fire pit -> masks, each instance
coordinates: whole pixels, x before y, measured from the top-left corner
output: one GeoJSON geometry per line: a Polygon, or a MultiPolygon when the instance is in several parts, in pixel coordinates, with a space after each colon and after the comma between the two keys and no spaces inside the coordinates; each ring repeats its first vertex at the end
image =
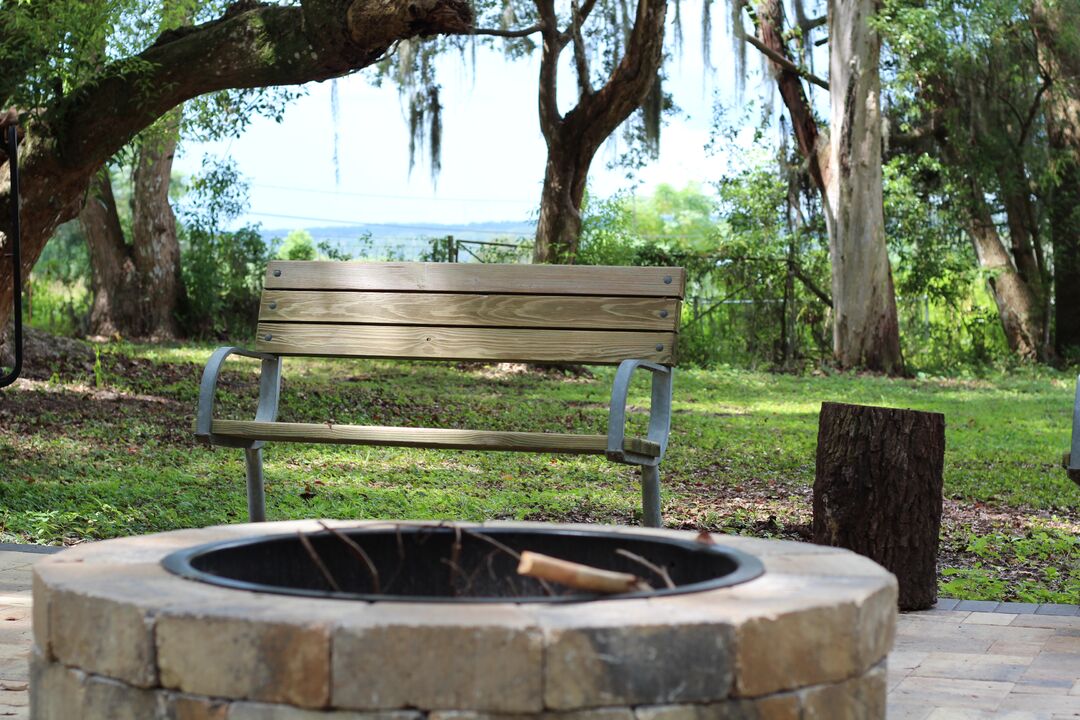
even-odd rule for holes
{"type": "Polygon", "coordinates": [[[763,567],[755,557],[725,546],[668,537],[636,536],[617,532],[589,530],[559,530],[546,527],[476,528],[457,525],[370,525],[342,530],[328,526],[314,534],[275,534],[215,542],[174,552],[162,561],[165,568],[184,577],[235,589],[323,598],[375,601],[472,602],[578,602],[596,598],[596,594],[555,586],[516,573],[521,551],[538,552],[591,567],[623,573],[645,573],[662,588],[614,594],[608,599],[628,599],[696,592],[738,584],[762,575],[763,567]]]}
{"type": "Polygon", "coordinates": [[[341,523],[297,522],[215,527],[81,545],[35,566],[32,704],[34,717],[43,720],[153,719],[304,720],[325,716],[329,720],[478,720],[505,716],[619,720],[680,720],[684,718],[885,718],[884,658],[890,646],[895,618],[895,580],[876,564],[846,551],[798,543],[715,536],[715,544],[703,543],[687,532],[529,524],[341,523]],[[516,574],[517,555],[526,549],[609,571],[635,574],[654,587],[602,598],[516,574]]]}

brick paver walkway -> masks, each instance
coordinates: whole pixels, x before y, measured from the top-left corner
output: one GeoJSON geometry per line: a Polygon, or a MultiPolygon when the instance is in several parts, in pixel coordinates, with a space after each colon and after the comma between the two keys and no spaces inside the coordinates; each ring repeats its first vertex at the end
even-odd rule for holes
{"type": "MultiPolygon", "coordinates": [[[[896,643],[888,661],[889,685],[888,720],[1060,720],[1080,718],[1080,615],[1076,606],[986,603],[973,609],[940,609],[902,615],[898,624],[896,643]]],[[[943,601],[942,607],[952,606],[954,601],[943,601]]],[[[963,602],[957,608],[970,606],[963,602]]]]}
{"type": "MultiPolygon", "coordinates": [[[[894,649],[889,658],[888,720],[1069,720],[1080,717],[1080,609],[1074,606],[1032,606],[991,603],[972,605],[942,601],[942,609],[901,615],[894,649]]],[[[31,567],[38,554],[0,549],[0,720],[29,718],[26,692],[28,680],[27,657],[30,645],[31,567]]]]}
{"type": "Polygon", "coordinates": [[[0,719],[17,718],[21,720],[29,717],[27,693],[28,677],[28,655],[31,642],[31,564],[43,555],[26,552],[0,551],[0,719]]]}

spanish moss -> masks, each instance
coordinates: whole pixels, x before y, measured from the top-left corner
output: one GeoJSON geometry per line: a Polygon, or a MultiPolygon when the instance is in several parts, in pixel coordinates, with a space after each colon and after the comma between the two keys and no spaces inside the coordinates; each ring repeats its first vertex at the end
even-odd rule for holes
{"type": "MultiPolygon", "coordinates": [[[[799,46],[801,57],[801,62],[806,65],[811,73],[815,72],[813,46],[813,42],[810,35],[814,25],[813,21],[807,14],[803,0],[793,0],[793,5],[798,25],[802,31],[799,46]]],[[[808,83],[808,90],[812,98],[815,91],[814,83],[808,83]]]]}
{"type": "Polygon", "coordinates": [[[516,25],[517,21],[517,15],[513,0],[504,0],[503,7],[500,17],[500,28],[504,30],[508,30],[516,25]]]}
{"type": "Polygon", "coordinates": [[[418,93],[414,93],[410,99],[408,116],[409,128],[409,170],[410,176],[415,163],[418,146],[422,149],[423,143],[423,134],[424,104],[422,101],[422,96],[418,93]]]}
{"type": "Polygon", "coordinates": [[[433,183],[437,180],[441,168],[442,122],[441,105],[439,95],[440,87],[435,78],[434,57],[439,50],[431,45],[424,45],[416,41],[402,42],[398,66],[399,74],[398,85],[402,94],[408,96],[409,152],[409,170],[410,174],[415,166],[418,155],[427,151],[433,183]]]}
{"type": "Polygon", "coordinates": [[[624,40],[624,44],[628,46],[633,27],[633,23],[631,14],[627,4],[626,0],[619,0],[619,10],[620,24],[624,40]]]}
{"type": "Polygon", "coordinates": [[[428,109],[427,107],[430,139],[429,151],[432,183],[437,184],[438,177],[441,170],[441,147],[442,137],[441,112],[442,108],[439,96],[440,85],[432,85],[428,90],[428,109]]]}
{"type": "Polygon", "coordinates": [[[729,34],[731,38],[733,55],[735,63],[736,98],[741,101],[744,95],[747,71],[746,66],[746,59],[747,49],[746,34],[743,22],[743,12],[747,4],[746,0],[731,0],[730,4],[729,25],[729,34]]]}
{"type": "Polygon", "coordinates": [[[681,0],[674,0],[673,38],[674,54],[681,58],[684,46],[684,42],[683,29],[681,15],[681,0]]]}
{"type": "Polygon", "coordinates": [[[714,68],[711,59],[711,41],[712,31],[711,4],[712,0],[704,0],[702,8],[702,50],[703,64],[707,74],[713,72],[714,68]]]}
{"type": "Polygon", "coordinates": [[[411,85],[410,79],[412,77],[418,41],[410,39],[401,41],[398,46],[397,55],[398,59],[397,72],[399,84],[406,86],[411,85]]]}
{"type": "Polygon", "coordinates": [[[656,160],[659,156],[662,112],[664,107],[664,97],[662,75],[658,72],[651,88],[641,108],[643,122],[646,150],[650,158],[656,160]]]}

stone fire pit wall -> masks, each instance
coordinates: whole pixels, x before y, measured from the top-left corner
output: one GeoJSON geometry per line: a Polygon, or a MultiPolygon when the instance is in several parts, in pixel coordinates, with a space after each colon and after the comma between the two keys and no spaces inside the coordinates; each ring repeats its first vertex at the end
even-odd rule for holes
{"type": "MultiPolygon", "coordinates": [[[[885,658],[893,639],[896,599],[895,578],[872,562],[847,551],[799,543],[719,536],[716,541],[759,556],[767,567],[763,577],[733,587],[677,596],[561,604],[370,603],[249,593],[185,580],[162,569],[160,559],[174,550],[223,539],[270,533],[319,532],[317,523],[304,521],[187,530],[83,545],[38,562],[34,574],[31,717],[36,720],[474,720],[535,717],[581,720],[869,720],[885,717],[885,658]]],[[[618,532],[664,534],[692,540],[693,534],[619,527],[618,532]]]]}

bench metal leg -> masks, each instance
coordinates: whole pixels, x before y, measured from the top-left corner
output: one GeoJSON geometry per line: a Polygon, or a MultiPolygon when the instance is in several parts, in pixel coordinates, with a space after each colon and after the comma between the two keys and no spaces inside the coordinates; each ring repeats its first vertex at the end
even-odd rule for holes
{"type": "Polygon", "coordinates": [[[250,522],[262,522],[266,521],[262,458],[261,449],[245,449],[248,506],[249,518],[250,522]]]}
{"type": "Polygon", "coordinates": [[[662,527],[662,522],[660,500],[660,487],[658,466],[641,465],[640,470],[642,489],[643,517],[643,525],[647,527],[662,527]]]}

